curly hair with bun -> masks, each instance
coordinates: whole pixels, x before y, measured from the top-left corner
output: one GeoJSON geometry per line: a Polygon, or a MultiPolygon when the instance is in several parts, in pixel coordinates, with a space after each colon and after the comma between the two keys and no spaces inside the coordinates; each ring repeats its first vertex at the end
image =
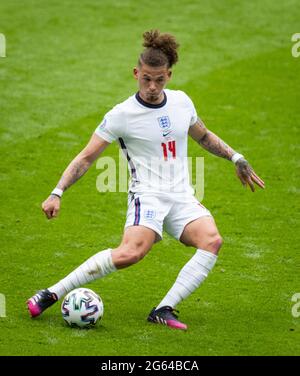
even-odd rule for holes
{"type": "Polygon", "coordinates": [[[139,65],[146,64],[153,67],[157,67],[167,65],[170,69],[178,60],[178,55],[177,50],[179,46],[174,36],[168,33],[162,33],[158,30],[151,30],[143,33],[144,42],[143,45],[145,49],[141,54],[139,60],[139,65]]]}

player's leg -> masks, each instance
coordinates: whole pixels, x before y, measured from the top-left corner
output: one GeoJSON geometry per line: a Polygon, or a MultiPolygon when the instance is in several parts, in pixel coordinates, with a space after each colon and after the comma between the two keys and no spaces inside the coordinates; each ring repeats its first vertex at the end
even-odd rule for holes
{"type": "Polygon", "coordinates": [[[217,229],[215,222],[211,216],[204,216],[191,222],[186,225],[180,239],[181,242],[188,246],[192,246],[197,249],[194,255],[184,266],[181,270],[174,284],[160,303],[157,308],[168,306],[174,307],[198,288],[200,284],[204,281],[208,274],[215,264],[219,250],[222,244],[222,239],[217,229]]]}
{"type": "Polygon", "coordinates": [[[168,233],[188,246],[193,246],[197,249],[196,253],[186,265],[181,270],[174,284],[157,307],[153,308],[148,317],[148,321],[165,324],[176,329],[187,329],[187,325],[179,321],[174,312],[176,305],[191,294],[204,280],[214,265],[216,261],[217,254],[221,245],[221,239],[213,219],[209,211],[202,205],[194,197],[186,195],[179,199],[174,199],[174,203],[169,213],[165,219],[165,228],[168,233]]]}
{"type": "Polygon", "coordinates": [[[124,268],[136,263],[140,260],[148,253],[156,239],[156,233],[151,229],[144,226],[131,226],[126,228],[123,237],[121,244],[115,249],[107,249],[96,254],[87,260],[77,268],[64,278],[54,285],[45,290],[42,290],[27,301],[28,308],[32,317],[36,317],[62,297],[67,293],[75,288],[91,282],[96,279],[102,278],[118,269],[124,268]]]}

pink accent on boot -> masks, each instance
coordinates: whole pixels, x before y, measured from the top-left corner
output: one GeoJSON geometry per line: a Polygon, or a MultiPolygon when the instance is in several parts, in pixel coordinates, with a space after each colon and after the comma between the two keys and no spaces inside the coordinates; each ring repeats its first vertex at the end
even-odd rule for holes
{"type": "Polygon", "coordinates": [[[168,326],[175,329],[187,330],[187,325],[178,321],[174,320],[167,320],[166,323],[167,321],[167,326],[168,326]]]}
{"type": "Polygon", "coordinates": [[[30,298],[27,302],[27,306],[30,314],[32,318],[39,316],[41,314],[41,310],[36,303],[32,302],[32,301],[30,298]]]}

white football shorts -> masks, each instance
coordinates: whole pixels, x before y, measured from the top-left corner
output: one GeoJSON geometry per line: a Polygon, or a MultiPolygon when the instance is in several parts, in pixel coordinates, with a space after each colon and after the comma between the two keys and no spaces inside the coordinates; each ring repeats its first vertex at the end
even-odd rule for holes
{"type": "Polygon", "coordinates": [[[162,232],[164,230],[170,235],[179,240],[186,225],[196,219],[205,216],[212,216],[209,210],[204,207],[192,194],[170,194],[162,193],[158,194],[148,193],[129,193],[128,198],[128,204],[127,217],[125,227],[141,225],[149,228],[155,231],[159,236],[157,241],[162,239],[162,232]]]}

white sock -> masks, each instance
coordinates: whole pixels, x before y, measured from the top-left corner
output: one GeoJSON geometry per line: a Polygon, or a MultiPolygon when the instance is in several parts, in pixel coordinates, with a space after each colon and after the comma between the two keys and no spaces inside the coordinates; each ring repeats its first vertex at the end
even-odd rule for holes
{"type": "Polygon", "coordinates": [[[107,249],[96,254],[87,260],[72,272],[56,284],[48,288],[49,291],[55,293],[59,299],[61,298],[70,291],[82,285],[90,282],[96,279],[101,278],[112,272],[116,270],[116,268],[112,262],[111,249],[107,249]]]}
{"type": "Polygon", "coordinates": [[[195,254],[184,266],[181,270],[174,284],[167,294],[156,308],[157,309],[164,306],[170,306],[173,308],[184,299],[188,297],[195,289],[197,289],[207,276],[209,272],[214,266],[217,259],[216,255],[210,252],[198,248],[195,254]]]}

